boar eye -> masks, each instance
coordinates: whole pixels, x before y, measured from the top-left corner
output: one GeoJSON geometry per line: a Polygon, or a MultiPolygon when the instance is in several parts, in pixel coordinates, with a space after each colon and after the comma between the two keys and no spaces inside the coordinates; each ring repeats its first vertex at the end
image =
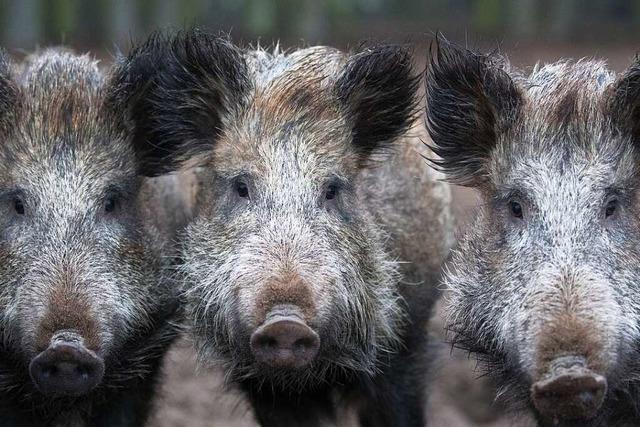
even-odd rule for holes
{"type": "Polygon", "coordinates": [[[511,215],[515,218],[522,219],[523,216],[522,207],[520,203],[516,201],[510,201],[509,203],[509,207],[511,215]]]}
{"type": "Polygon", "coordinates": [[[24,204],[22,200],[18,198],[17,198],[15,199],[14,200],[14,208],[15,212],[19,215],[24,215],[25,213],[25,209],[24,204]]]}
{"type": "Polygon", "coordinates": [[[235,184],[235,189],[239,197],[244,198],[249,198],[249,190],[247,184],[241,181],[237,181],[235,184]]]}
{"type": "Polygon", "coordinates": [[[114,212],[116,208],[116,205],[117,203],[114,197],[111,197],[106,200],[104,208],[105,212],[110,213],[114,212]]]}
{"type": "Polygon", "coordinates": [[[605,208],[605,217],[607,218],[612,216],[616,212],[618,205],[618,200],[616,199],[611,199],[607,204],[605,208]]]}
{"type": "Polygon", "coordinates": [[[118,185],[110,185],[105,191],[101,199],[102,206],[97,208],[97,209],[102,211],[97,213],[109,216],[113,216],[121,212],[125,203],[129,200],[129,194],[127,188],[124,188],[118,185]]]}
{"type": "Polygon", "coordinates": [[[326,200],[332,200],[336,198],[338,194],[339,190],[338,186],[333,184],[328,186],[326,190],[325,195],[326,200]]]}

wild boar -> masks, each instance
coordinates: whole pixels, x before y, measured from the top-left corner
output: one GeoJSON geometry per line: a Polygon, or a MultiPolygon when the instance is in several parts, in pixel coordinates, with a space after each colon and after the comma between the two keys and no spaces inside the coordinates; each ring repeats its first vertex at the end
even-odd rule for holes
{"type": "Polygon", "coordinates": [[[537,67],[528,75],[511,68],[507,60],[499,55],[482,55],[443,42],[438,48],[426,80],[428,125],[436,155],[435,165],[445,171],[452,182],[477,189],[481,198],[480,209],[457,249],[445,281],[450,296],[447,303],[448,322],[454,344],[477,354],[500,387],[499,394],[515,408],[531,408],[541,425],[580,426],[624,425],[638,423],[638,362],[640,315],[637,294],[640,272],[640,218],[638,214],[640,65],[637,61],[618,77],[600,61],[564,61],[537,67]]]}
{"type": "Polygon", "coordinates": [[[134,138],[135,90],[144,88],[144,81],[136,77],[134,62],[123,59],[107,77],[98,69],[97,62],[86,56],[77,56],[68,51],[51,49],[29,57],[21,67],[13,65],[4,53],[0,59],[0,212],[0,333],[0,417],[4,426],[65,425],[118,426],[141,425],[145,420],[161,358],[177,333],[175,323],[179,313],[178,290],[171,278],[171,237],[180,220],[176,196],[168,196],[172,182],[147,179],[144,175],[153,175],[156,160],[145,154],[144,142],[134,138]],[[165,198],[174,211],[163,211],[165,198]]]}
{"type": "MultiPolygon", "coordinates": [[[[433,174],[418,173],[411,179],[409,169],[381,170],[387,177],[402,177],[430,191],[415,191],[371,175],[397,145],[401,153],[414,147],[402,138],[416,120],[420,74],[414,72],[409,50],[398,46],[379,46],[348,54],[328,47],[313,47],[286,52],[239,48],[225,38],[194,31],[167,38],[155,37],[143,47],[162,62],[146,92],[140,129],[155,150],[165,154],[164,165],[169,170],[198,166],[200,183],[194,218],[181,238],[187,312],[202,360],[223,365],[229,382],[239,385],[251,402],[259,422],[264,425],[314,425],[335,419],[343,407],[356,407],[363,425],[422,426],[428,361],[426,323],[435,297],[438,268],[425,269],[423,264],[399,264],[412,250],[400,247],[400,239],[421,239],[425,246],[434,238],[432,263],[439,266],[448,240],[449,224],[448,189],[434,183],[433,174]],[[398,221],[380,217],[390,210],[379,205],[382,200],[413,203],[400,195],[419,194],[419,206],[430,205],[439,218],[429,218],[431,226],[417,227],[414,221],[427,222],[421,215],[398,221]],[[412,235],[410,231],[412,226],[422,232],[412,235]]],[[[394,156],[397,163],[408,157],[394,156]]]]}

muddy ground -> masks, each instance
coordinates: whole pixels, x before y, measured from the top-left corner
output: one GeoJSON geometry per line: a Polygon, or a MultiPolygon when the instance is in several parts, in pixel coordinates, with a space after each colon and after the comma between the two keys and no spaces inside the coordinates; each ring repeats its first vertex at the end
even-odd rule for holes
{"type": "MultiPolygon", "coordinates": [[[[251,410],[236,390],[225,389],[220,372],[196,368],[195,357],[188,342],[182,341],[176,345],[166,360],[165,378],[152,420],[150,425],[161,427],[245,427],[256,426],[251,410]]],[[[516,418],[505,413],[504,407],[494,402],[495,390],[487,378],[478,378],[482,372],[477,370],[473,358],[459,351],[452,351],[443,338],[441,317],[438,313],[432,321],[431,330],[435,337],[434,341],[439,342],[439,351],[434,360],[429,404],[425,408],[431,427],[498,427],[531,425],[531,421],[523,416],[516,418]]],[[[508,52],[513,63],[520,67],[529,67],[537,61],[547,62],[563,58],[593,57],[606,59],[612,68],[618,71],[623,69],[630,63],[636,48],[640,51],[640,46],[602,46],[597,48],[577,45],[557,45],[553,46],[505,44],[501,48],[508,52]]],[[[478,201],[472,191],[456,187],[454,191],[455,209],[459,230],[463,230],[478,201]]]]}

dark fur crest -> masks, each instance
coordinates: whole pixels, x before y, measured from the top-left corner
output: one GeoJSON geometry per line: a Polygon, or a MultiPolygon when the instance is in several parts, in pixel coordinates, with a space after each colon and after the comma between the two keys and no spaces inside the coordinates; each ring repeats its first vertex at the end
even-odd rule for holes
{"type": "Polygon", "coordinates": [[[616,124],[624,130],[630,132],[638,143],[640,140],[640,58],[636,57],[634,62],[625,72],[622,76],[618,78],[610,93],[610,99],[609,108],[611,112],[611,116],[617,119],[616,124]]]}
{"type": "Polygon", "coordinates": [[[439,158],[431,160],[435,166],[446,172],[450,181],[461,185],[472,186],[482,179],[482,172],[491,151],[495,146],[497,133],[506,129],[515,121],[522,103],[521,94],[509,75],[502,68],[504,59],[496,55],[480,55],[439,39],[436,43],[436,54],[431,56],[431,62],[426,77],[427,115],[427,127],[433,142],[431,148],[439,158]]]}
{"type": "Polygon", "coordinates": [[[221,122],[229,109],[236,107],[251,84],[247,76],[247,66],[239,51],[224,37],[192,31],[179,34],[173,37],[156,34],[145,43],[133,50],[131,54],[121,62],[114,78],[134,88],[135,98],[128,101],[131,118],[135,124],[134,143],[136,150],[145,161],[142,170],[143,175],[154,176],[176,169],[181,162],[210,149],[221,127],[221,122]]]}
{"type": "Polygon", "coordinates": [[[367,158],[374,151],[386,147],[410,128],[415,120],[418,108],[417,90],[420,82],[418,75],[413,75],[410,50],[396,46],[378,46],[354,55],[347,63],[335,86],[337,97],[347,111],[353,127],[353,143],[358,151],[367,158]]]}
{"type": "Polygon", "coordinates": [[[13,108],[18,101],[18,89],[13,81],[11,77],[11,62],[4,51],[5,50],[0,50],[0,126],[4,131],[9,125],[9,121],[11,120],[13,108]]]}

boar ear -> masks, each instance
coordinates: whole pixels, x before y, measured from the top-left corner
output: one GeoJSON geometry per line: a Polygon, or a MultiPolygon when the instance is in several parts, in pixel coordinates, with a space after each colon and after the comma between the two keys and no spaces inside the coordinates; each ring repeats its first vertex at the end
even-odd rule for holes
{"type": "Polygon", "coordinates": [[[507,130],[517,117],[522,101],[521,93],[512,79],[505,70],[507,66],[506,60],[495,55],[480,55],[453,45],[439,39],[436,43],[436,54],[431,56],[431,61],[426,78],[427,127],[433,143],[431,148],[439,158],[431,160],[434,164],[446,173],[450,181],[461,185],[478,186],[485,178],[483,174],[490,154],[496,143],[497,134],[507,130]]]}
{"type": "Polygon", "coordinates": [[[19,89],[13,77],[13,69],[12,62],[7,53],[2,49],[0,49],[0,129],[4,130],[14,125],[13,120],[13,113],[18,102],[19,96],[19,89]]]}
{"type": "Polygon", "coordinates": [[[620,129],[626,132],[630,132],[634,139],[640,142],[640,58],[636,57],[634,63],[623,73],[620,76],[613,85],[609,93],[608,103],[609,111],[614,120],[614,124],[620,129]]]}
{"type": "Polygon", "coordinates": [[[375,151],[388,146],[414,123],[417,112],[417,92],[420,82],[419,74],[414,76],[410,52],[401,46],[379,46],[354,55],[349,59],[337,81],[335,88],[338,99],[347,112],[352,128],[352,140],[357,152],[367,158],[375,151]]]}
{"type": "Polygon", "coordinates": [[[222,122],[227,114],[241,102],[250,85],[246,64],[239,50],[226,38],[211,35],[194,30],[172,36],[154,35],[144,44],[134,49],[128,57],[121,61],[116,75],[121,89],[120,102],[124,103],[132,129],[134,147],[139,158],[141,175],[153,176],[172,171],[203,156],[210,151],[222,128],[222,122]]]}

